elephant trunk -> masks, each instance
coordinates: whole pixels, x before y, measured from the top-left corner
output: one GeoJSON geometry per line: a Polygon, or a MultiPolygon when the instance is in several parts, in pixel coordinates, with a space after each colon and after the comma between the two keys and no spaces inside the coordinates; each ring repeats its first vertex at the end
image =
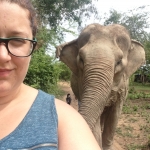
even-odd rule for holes
{"type": "Polygon", "coordinates": [[[85,64],[84,76],[83,89],[81,100],[81,104],[79,110],[80,113],[84,118],[87,122],[93,132],[93,128],[94,129],[96,123],[104,109],[104,108],[106,105],[109,94],[110,94],[113,81],[114,71],[114,64],[113,60],[111,63],[110,59],[106,58],[105,60],[103,59],[100,63],[100,59],[98,64],[91,63],[85,64]]]}

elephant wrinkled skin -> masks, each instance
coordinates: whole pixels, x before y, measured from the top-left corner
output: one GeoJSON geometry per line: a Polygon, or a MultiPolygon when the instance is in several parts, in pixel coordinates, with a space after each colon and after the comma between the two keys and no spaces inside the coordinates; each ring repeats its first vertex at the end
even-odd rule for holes
{"type": "Polygon", "coordinates": [[[115,132],[119,117],[121,113],[122,107],[127,95],[128,91],[128,82],[129,78],[141,65],[145,63],[145,53],[142,45],[138,42],[130,39],[130,36],[127,30],[123,26],[116,24],[107,26],[103,26],[99,24],[90,24],[82,31],[78,38],[70,42],[59,45],[56,49],[56,56],[69,67],[72,72],[71,85],[73,91],[80,103],[79,108],[79,112],[84,118],[87,122],[100,146],[104,150],[112,150],[113,140],[115,132]]]}

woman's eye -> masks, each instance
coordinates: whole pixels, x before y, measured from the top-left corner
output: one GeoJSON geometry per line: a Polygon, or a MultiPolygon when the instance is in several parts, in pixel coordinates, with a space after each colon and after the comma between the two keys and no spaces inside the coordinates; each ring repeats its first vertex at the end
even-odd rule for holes
{"type": "Polygon", "coordinates": [[[19,39],[14,39],[10,41],[10,44],[13,45],[18,45],[25,44],[25,40],[19,39]]]}
{"type": "Polygon", "coordinates": [[[16,39],[12,41],[14,42],[18,42],[19,44],[19,42],[24,43],[26,41],[22,39],[16,39]]]}

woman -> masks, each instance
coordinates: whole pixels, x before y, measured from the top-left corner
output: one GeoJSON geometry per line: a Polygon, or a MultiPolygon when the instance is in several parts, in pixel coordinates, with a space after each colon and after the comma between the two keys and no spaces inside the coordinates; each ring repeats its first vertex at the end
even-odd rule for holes
{"type": "Polygon", "coordinates": [[[0,150],[4,150],[8,149],[11,150],[31,150],[35,149],[56,150],[56,149],[63,150],[100,150],[100,149],[91,132],[89,128],[85,122],[82,118],[73,108],[61,101],[46,93],[23,84],[23,81],[27,73],[32,53],[36,45],[36,40],[35,38],[37,25],[36,24],[36,15],[32,6],[31,2],[28,0],[0,0],[0,150]]]}

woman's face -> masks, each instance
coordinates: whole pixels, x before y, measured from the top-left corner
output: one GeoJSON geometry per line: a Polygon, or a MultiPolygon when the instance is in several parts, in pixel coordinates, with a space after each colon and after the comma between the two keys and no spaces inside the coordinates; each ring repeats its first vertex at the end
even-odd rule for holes
{"type": "MultiPolygon", "coordinates": [[[[4,96],[10,92],[14,91],[19,88],[25,77],[29,66],[30,58],[32,57],[16,57],[9,54],[6,48],[4,43],[0,43],[0,96],[4,96]]],[[[33,39],[32,35],[32,31],[30,25],[29,17],[29,12],[18,5],[13,3],[4,2],[0,2],[0,38],[20,37],[24,38],[33,39]]]]}

